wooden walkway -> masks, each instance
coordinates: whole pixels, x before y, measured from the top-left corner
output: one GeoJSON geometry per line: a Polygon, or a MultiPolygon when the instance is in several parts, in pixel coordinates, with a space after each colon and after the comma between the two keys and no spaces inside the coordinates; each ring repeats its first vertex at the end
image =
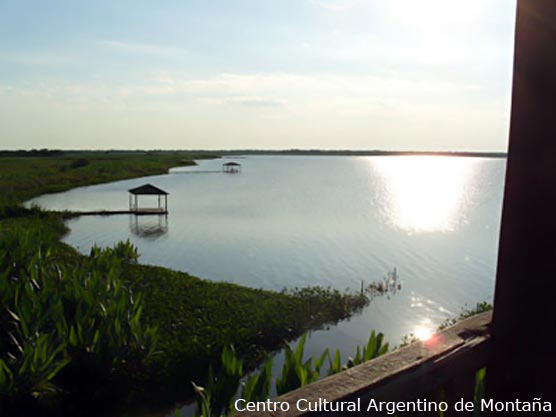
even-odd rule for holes
{"type": "Polygon", "coordinates": [[[140,215],[167,215],[168,211],[161,209],[140,209],[136,210],[106,210],[84,211],[75,211],[71,213],[78,216],[97,215],[105,216],[112,215],[123,215],[127,214],[140,215]]]}
{"type": "Polygon", "coordinates": [[[197,174],[216,173],[221,173],[224,171],[220,170],[205,170],[201,171],[171,171],[170,174],[197,174]]]}

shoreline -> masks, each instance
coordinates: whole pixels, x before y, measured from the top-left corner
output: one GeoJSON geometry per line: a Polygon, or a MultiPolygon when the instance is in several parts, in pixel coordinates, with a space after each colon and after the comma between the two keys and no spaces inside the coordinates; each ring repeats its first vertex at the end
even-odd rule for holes
{"type": "MultiPolygon", "coordinates": [[[[124,380],[126,388],[117,402],[104,386],[93,386],[93,394],[89,397],[72,386],[61,380],[63,396],[57,406],[85,408],[91,407],[94,414],[98,407],[121,407],[136,401],[147,404],[167,404],[189,397],[193,392],[188,380],[203,383],[209,364],[217,366],[221,350],[232,344],[252,368],[267,354],[280,348],[306,331],[344,320],[366,305],[368,298],[317,287],[279,292],[251,288],[229,283],[208,281],[179,271],[131,262],[121,266],[121,279],[143,294],[143,324],[159,328],[159,350],[165,352],[144,364],[145,368],[115,376],[124,380]]],[[[91,160],[88,164],[65,169],[79,159],[32,157],[25,166],[41,179],[53,173],[58,182],[53,184],[45,180],[28,189],[26,171],[20,171],[10,189],[0,181],[0,189],[11,192],[11,197],[0,208],[0,235],[2,239],[10,236],[25,240],[25,236],[34,235],[33,241],[43,244],[43,236],[53,235],[52,247],[57,256],[55,261],[64,271],[91,262],[91,256],[81,254],[74,248],[59,240],[67,232],[66,219],[73,217],[71,212],[45,211],[38,208],[26,208],[21,205],[24,197],[30,198],[51,192],[104,182],[91,174],[99,166],[106,166],[106,160],[91,160]],[[41,165],[46,174],[41,176],[41,165]]],[[[117,178],[122,159],[108,161],[115,171],[107,173],[111,181],[153,175],[153,155],[144,155],[145,161],[136,155],[131,160],[135,169],[133,173],[119,171],[125,178],[117,178]],[[145,163],[144,170],[139,170],[141,162],[145,163]]],[[[163,156],[159,163],[175,166],[176,155],[169,160],[163,156]]],[[[0,180],[5,178],[5,160],[0,159],[0,180]]],[[[14,411],[22,404],[16,401],[14,411]]],[[[52,414],[58,414],[58,409],[51,409],[52,414]]],[[[40,410],[40,404],[30,401],[40,410]]],[[[1,360],[6,352],[0,352],[1,360]]],[[[107,251],[118,251],[107,247],[107,251]]]]}
{"type": "Polygon", "coordinates": [[[184,154],[194,159],[223,157],[222,158],[239,156],[244,155],[294,155],[347,156],[448,156],[471,157],[502,158],[507,158],[507,152],[495,151],[446,151],[424,150],[368,150],[330,149],[326,150],[312,149],[301,149],[294,148],[290,149],[217,149],[171,150],[159,150],[155,151],[143,150],[137,150],[133,151],[125,150],[90,150],[86,151],[74,150],[52,150],[42,154],[41,151],[5,150],[0,150],[0,158],[5,157],[14,157],[18,158],[25,157],[72,156],[77,156],[83,154],[93,154],[115,156],[130,156],[144,154],[155,153],[161,155],[170,155],[176,153],[184,154]]]}

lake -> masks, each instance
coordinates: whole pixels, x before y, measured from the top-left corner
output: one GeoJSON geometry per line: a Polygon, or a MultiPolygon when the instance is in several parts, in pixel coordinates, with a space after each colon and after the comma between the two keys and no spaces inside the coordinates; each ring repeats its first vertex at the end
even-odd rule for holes
{"type": "MultiPolygon", "coordinates": [[[[141,262],[181,270],[209,280],[228,281],[248,286],[275,290],[314,285],[359,291],[361,284],[379,280],[396,267],[402,289],[392,296],[375,298],[364,311],[349,320],[311,334],[306,349],[308,354],[320,354],[325,347],[341,349],[345,356],[354,354],[356,345],[366,343],[371,329],[383,332],[392,345],[399,344],[402,336],[434,329],[447,318],[457,316],[463,307],[473,307],[479,300],[492,302],[506,159],[435,156],[389,156],[367,157],[335,156],[246,156],[242,157],[200,161],[198,166],[172,169],[169,174],[79,188],[63,193],[43,196],[31,201],[46,208],[62,210],[127,209],[128,203],[127,190],[148,182],[169,192],[169,216],[87,216],[68,221],[71,232],[63,239],[86,254],[94,243],[104,246],[128,239],[139,248],[141,262]],[[221,173],[222,164],[231,160],[242,164],[242,172],[238,174],[221,173]]],[[[140,203],[157,204],[147,198],[140,197],[140,203]]]]}

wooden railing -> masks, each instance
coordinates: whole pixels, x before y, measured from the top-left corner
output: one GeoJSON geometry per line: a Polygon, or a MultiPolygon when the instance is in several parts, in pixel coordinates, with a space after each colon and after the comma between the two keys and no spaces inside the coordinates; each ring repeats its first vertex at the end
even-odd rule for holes
{"type": "MultiPolygon", "coordinates": [[[[367,412],[368,403],[412,401],[418,399],[437,401],[441,400],[449,404],[451,408],[443,415],[448,416],[454,412],[454,404],[462,398],[466,401],[472,401],[476,372],[487,364],[491,342],[488,329],[491,319],[491,313],[487,312],[462,321],[437,334],[427,342],[417,342],[365,363],[270,400],[276,411],[245,411],[235,414],[253,417],[300,417],[308,415],[315,416],[331,413],[322,408],[323,400],[334,403],[360,403],[360,414],[371,415],[381,415],[375,412],[367,412]],[[320,411],[308,411],[309,404],[319,404],[319,400],[321,405],[320,411]],[[280,410],[287,407],[287,411],[280,410]]],[[[350,410],[333,414],[358,415],[357,411],[350,410]]],[[[417,415],[424,416],[428,414],[421,412],[417,415]]]]}

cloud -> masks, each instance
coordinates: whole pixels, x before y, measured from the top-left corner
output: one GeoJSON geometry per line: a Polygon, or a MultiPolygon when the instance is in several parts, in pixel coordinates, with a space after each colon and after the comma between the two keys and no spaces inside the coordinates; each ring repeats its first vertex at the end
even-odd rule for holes
{"type": "Polygon", "coordinates": [[[110,51],[145,56],[167,57],[171,57],[175,58],[181,55],[186,55],[189,53],[187,49],[160,45],[112,40],[99,40],[94,43],[100,47],[110,51]]]}
{"type": "Polygon", "coordinates": [[[75,83],[56,80],[44,80],[40,82],[4,86],[0,91],[2,95],[39,96],[55,100],[73,102],[101,102],[150,103],[198,101],[215,105],[241,105],[246,107],[273,108],[304,106],[319,108],[341,102],[343,107],[357,107],[370,102],[375,103],[379,102],[392,107],[406,105],[423,106],[438,103],[470,101],[482,94],[482,86],[470,83],[457,83],[431,78],[418,77],[405,74],[390,73],[380,76],[364,75],[308,74],[268,72],[270,73],[224,73],[202,78],[191,77],[185,74],[158,73],[137,83],[120,84],[94,83],[75,83]]]}
{"type": "Polygon", "coordinates": [[[260,97],[252,96],[241,96],[239,97],[232,97],[225,100],[228,103],[233,104],[237,104],[249,107],[262,108],[273,108],[280,107],[284,106],[287,102],[287,100],[281,99],[276,99],[260,97]]]}
{"type": "Polygon", "coordinates": [[[438,83],[433,80],[416,80],[360,76],[344,77],[326,74],[263,73],[253,74],[227,73],[201,78],[166,73],[155,75],[140,85],[117,86],[104,84],[43,83],[14,86],[4,85],[0,88],[0,136],[8,138],[7,147],[36,147],[41,146],[74,148],[141,147],[198,148],[299,147],[366,148],[412,148],[456,149],[473,140],[475,149],[502,148],[507,135],[508,103],[490,100],[477,100],[475,87],[438,83]]]}
{"type": "Polygon", "coordinates": [[[352,9],[358,6],[365,4],[366,3],[360,0],[309,0],[310,5],[311,4],[332,12],[341,12],[352,9]]]}
{"type": "Polygon", "coordinates": [[[155,95],[168,94],[202,94],[226,96],[232,95],[269,96],[290,96],[295,97],[336,96],[389,95],[444,94],[469,92],[480,88],[474,84],[456,83],[432,78],[414,77],[403,74],[392,73],[382,76],[362,75],[310,74],[270,72],[271,73],[224,73],[204,78],[192,78],[178,74],[163,74],[156,77],[147,85],[131,86],[126,87],[121,90],[127,96],[135,94],[151,94],[155,95]]]}

